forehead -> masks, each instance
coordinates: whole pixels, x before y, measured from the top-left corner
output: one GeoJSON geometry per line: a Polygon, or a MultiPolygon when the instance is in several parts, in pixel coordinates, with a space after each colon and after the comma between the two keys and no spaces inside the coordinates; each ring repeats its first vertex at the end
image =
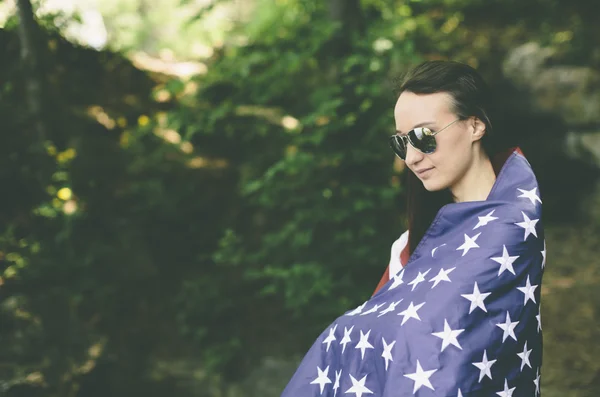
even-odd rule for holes
{"type": "Polygon", "coordinates": [[[410,129],[416,124],[429,121],[435,121],[451,113],[452,99],[450,95],[444,92],[429,94],[417,94],[405,91],[401,94],[396,103],[394,111],[394,116],[396,123],[396,128],[405,132],[410,129]]]}

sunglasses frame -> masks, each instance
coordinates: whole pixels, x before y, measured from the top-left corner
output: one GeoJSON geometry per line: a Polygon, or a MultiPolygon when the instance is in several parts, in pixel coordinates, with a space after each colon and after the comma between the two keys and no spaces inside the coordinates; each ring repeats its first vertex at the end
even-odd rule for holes
{"type": "Polygon", "coordinates": [[[400,159],[405,160],[407,151],[408,145],[409,144],[415,149],[424,154],[429,154],[434,153],[437,148],[437,143],[434,138],[435,146],[430,152],[425,152],[417,147],[415,145],[410,138],[409,135],[418,129],[420,129],[423,135],[430,137],[435,137],[439,133],[446,129],[455,123],[461,120],[461,118],[457,118],[457,119],[451,122],[436,132],[427,127],[420,127],[410,130],[407,134],[403,135],[395,134],[389,137],[389,142],[390,146],[394,152],[400,159]],[[397,152],[394,146],[394,141],[399,145],[401,141],[405,148],[405,154],[404,158],[397,152]]]}

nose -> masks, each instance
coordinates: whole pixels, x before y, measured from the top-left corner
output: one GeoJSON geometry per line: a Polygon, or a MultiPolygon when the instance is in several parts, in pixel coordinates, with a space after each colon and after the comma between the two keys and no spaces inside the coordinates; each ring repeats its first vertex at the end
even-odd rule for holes
{"type": "Polygon", "coordinates": [[[413,166],[420,162],[424,157],[423,153],[417,150],[409,144],[408,146],[407,144],[406,154],[406,158],[405,160],[406,164],[409,168],[413,168],[413,166]]]}

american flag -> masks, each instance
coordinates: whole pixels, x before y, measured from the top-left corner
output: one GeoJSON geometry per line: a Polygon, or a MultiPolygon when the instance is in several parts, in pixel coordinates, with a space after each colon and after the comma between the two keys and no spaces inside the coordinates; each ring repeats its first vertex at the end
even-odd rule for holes
{"type": "Polygon", "coordinates": [[[546,258],[546,249],[541,218],[541,202],[537,181],[529,163],[518,149],[505,160],[487,200],[447,204],[441,209],[405,267],[390,272],[390,279],[367,301],[336,319],[315,341],[283,392],[282,397],[315,397],[319,396],[384,397],[416,396],[457,397],[493,396],[508,397],[539,397],[542,356],[542,333],[540,309],[541,285],[546,258]]]}

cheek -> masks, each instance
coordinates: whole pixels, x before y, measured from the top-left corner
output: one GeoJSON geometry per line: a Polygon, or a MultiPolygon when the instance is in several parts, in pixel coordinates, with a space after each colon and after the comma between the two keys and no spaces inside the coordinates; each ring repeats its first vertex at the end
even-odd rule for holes
{"type": "Polygon", "coordinates": [[[440,140],[436,151],[430,155],[430,160],[437,169],[440,180],[438,182],[443,185],[450,184],[457,179],[460,174],[462,174],[469,163],[471,155],[469,145],[459,139],[450,139],[448,140],[440,140]]]}
{"type": "Polygon", "coordinates": [[[449,134],[439,138],[438,147],[440,154],[444,159],[453,163],[462,163],[462,161],[467,161],[470,156],[472,147],[471,141],[470,141],[466,131],[457,131],[457,133],[449,134]]]}
{"type": "Polygon", "coordinates": [[[437,137],[439,138],[437,142],[438,146],[442,151],[447,152],[462,151],[467,150],[470,145],[470,143],[466,134],[466,131],[453,131],[449,134],[437,137]]]}
{"type": "Polygon", "coordinates": [[[442,171],[450,171],[460,158],[464,156],[463,151],[464,153],[463,143],[455,139],[448,139],[454,137],[450,136],[446,136],[444,137],[438,137],[436,151],[429,157],[436,167],[440,167],[442,171]]]}

